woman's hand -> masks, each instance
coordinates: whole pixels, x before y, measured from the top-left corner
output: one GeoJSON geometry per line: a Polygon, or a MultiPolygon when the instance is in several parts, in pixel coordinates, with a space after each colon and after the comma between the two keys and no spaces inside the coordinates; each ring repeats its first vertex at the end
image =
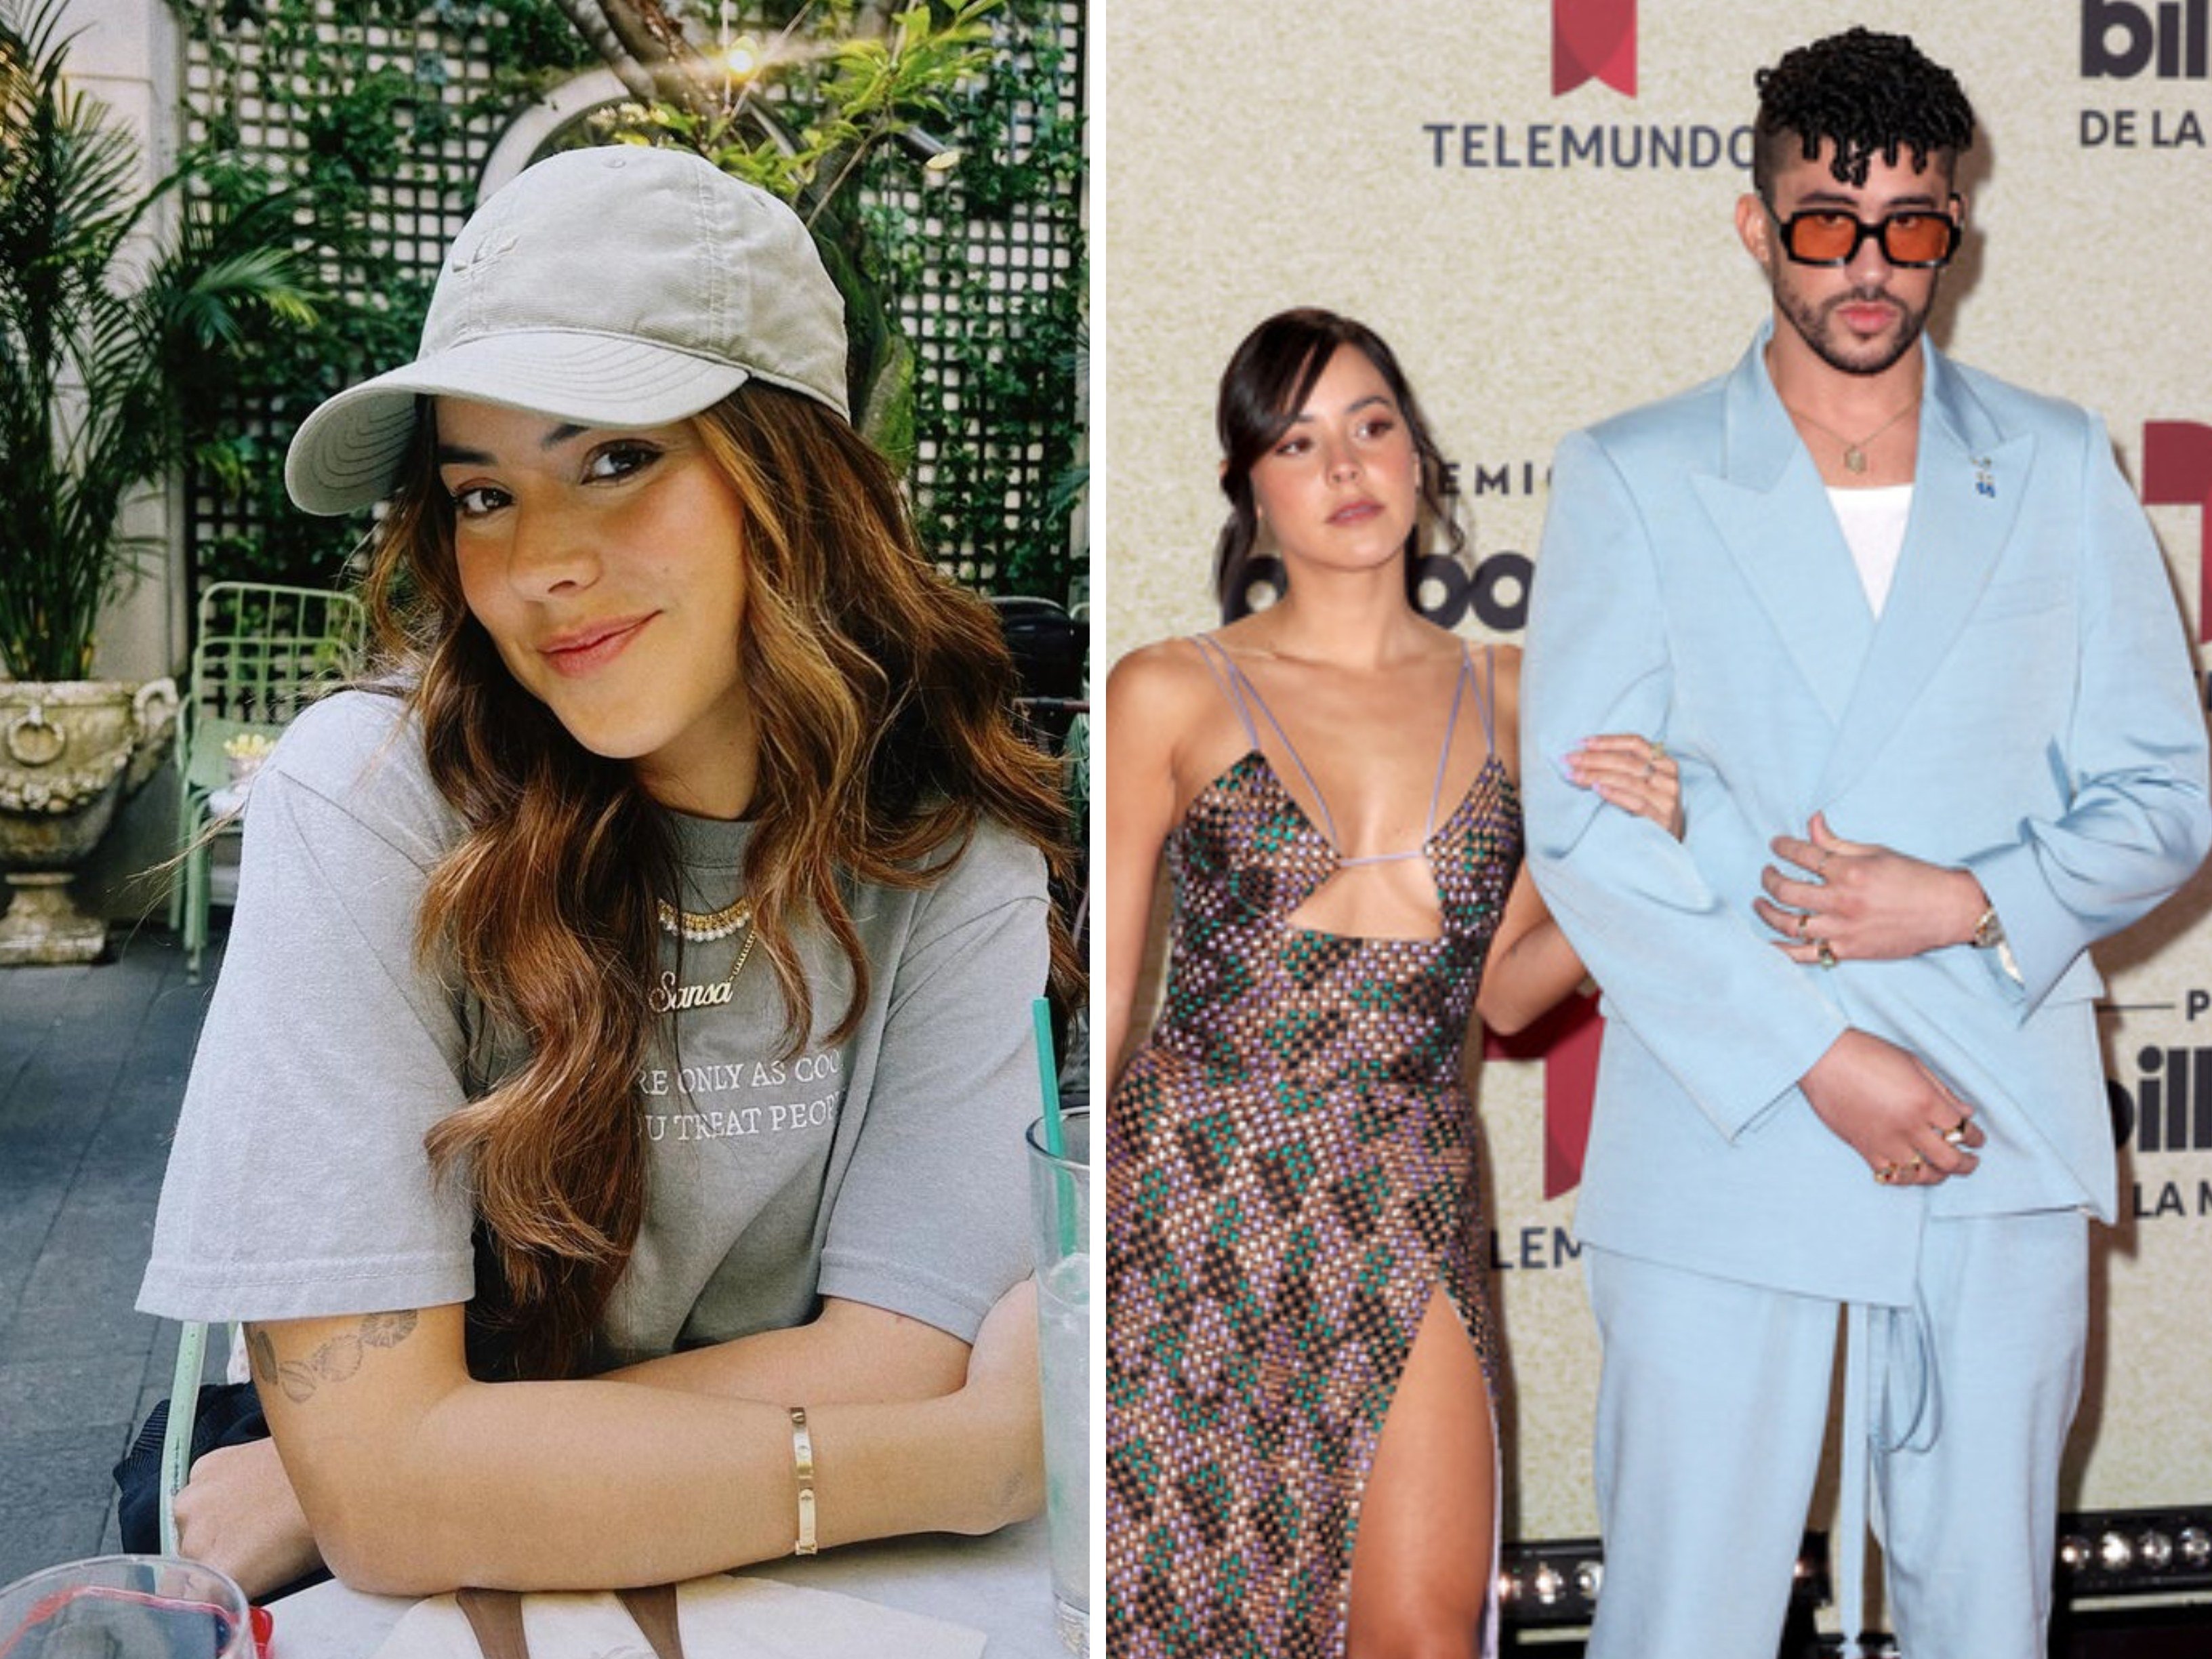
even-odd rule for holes
{"type": "Polygon", "coordinates": [[[1565,766],[1572,782],[1594,791],[1610,804],[1657,823],[1679,841],[1684,829],[1679,764],[1662,744],[1636,734],[1603,734],[1586,738],[1581,747],[1566,757],[1565,766]]]}
{"type": "Polygon", "coordinates": [[[981,1443],[999,1454],[994,1461],[1002,1478],[990,1484],[997,1497],[975,1530],[986,1531],[1037,1515],[1043,1508],[1045,1492],[1036,1281],[1024,1279],[1003,1296],[986,1316],[969,1353],[967,1381],[958,1397],[981,1433],[981,1443]]]}
{"type": "Polygon", "coordinates": [[[179,1553],[228,1572],[250,1598],[257,1600],[323,1565],[311,1528],[272,1440],[264,1439],[211,1450],[198,1460],[174,1504],[179,1553]]]}

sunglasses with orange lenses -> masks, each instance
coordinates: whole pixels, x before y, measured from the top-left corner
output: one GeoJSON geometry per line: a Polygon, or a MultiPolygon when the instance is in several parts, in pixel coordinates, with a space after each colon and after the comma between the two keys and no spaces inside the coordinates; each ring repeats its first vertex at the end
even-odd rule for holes
{"type": "Polygon", "coordinates": [[[1877,240],[1887,263],[1897,268],[1934,268],[1946,265],[1955,252],[1962,232],[1949,213],[1922,210],[1906,210],[1871,222],[1857,219],[1853,214],[1836,209],[1809,209],[1783,220],[1770,204],[1765,204],[1778,230],[1786,256],[1796,264],[1817,266],[1842,266],[1850,262],[1866,240],[1877,240]]]}

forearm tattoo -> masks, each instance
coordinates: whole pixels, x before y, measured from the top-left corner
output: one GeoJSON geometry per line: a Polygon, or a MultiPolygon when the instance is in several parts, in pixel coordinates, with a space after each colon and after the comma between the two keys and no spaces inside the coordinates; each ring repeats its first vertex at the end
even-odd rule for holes
{"type": "Polygon", "coordinates": [[[273,1340],[265,1328],[255,1327],[249,1331],[248,1346],[254,1376],[264,1387],[276,1385],[294,1403],[305,1403],[324,1382],[341,1382],[353,1376],[360,1368],[365,1348],[395,1348],[414,1332],[419,1316],[412,1310],[363,1316],[355,1331],[325,1340],[303,1359],[279,1360],[273,1340]]]}

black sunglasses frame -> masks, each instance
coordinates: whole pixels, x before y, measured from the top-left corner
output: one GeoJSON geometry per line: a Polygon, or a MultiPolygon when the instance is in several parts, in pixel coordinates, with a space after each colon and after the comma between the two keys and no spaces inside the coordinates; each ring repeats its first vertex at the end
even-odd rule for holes
{"type": "Polygon", "coordinates": [[[1868,240],[1876,240],[1885,261],[1897,269],[1941,269],[1954,257],[1963,238],[1963,229],[1954,210],[1962,200],[1954,192],[1944,212],[1915,208],[1872,222],[1861,220],[1837,208],[1808,209],[1784,221],[1763,194],[1760,201],[1778,230],[1785,256],[1794,264],[1814,267],[1834,268],[1848,265],[1868,240]],[[1948,242],[1941,257],[1931,260],[1901,260],[1893,253],[1888,242],[1889,226],[1899,217],[1932,217],[1942,220],[1948,227],[1948,242]],[[1849,217],[1856,228],[1850,246],[1840,258],[1814,258],[1801,256],[1795,248],[1795,228],[1801,221],[1813,217],[1849,217]]]}

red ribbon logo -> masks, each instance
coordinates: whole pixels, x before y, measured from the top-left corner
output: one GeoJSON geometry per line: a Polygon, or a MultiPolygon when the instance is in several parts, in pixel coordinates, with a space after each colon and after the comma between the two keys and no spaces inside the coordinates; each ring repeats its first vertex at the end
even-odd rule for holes
{"type": "Polygon", "coordinates": [[[2142,497],[2147,505],[2195,506],[2202,508],[2200,565],[2199,640],[2212,640],[2212,427],[2196,422],[2151,421],[2144,423],[2142,497]]]}
{"type": "Polygon", "coordinates": [[[1540,1059],[1544,1062],[1545,1175],[1544,1197],[1553,1200],[1579,1185],[1590,1127],[1595,1079],[1603,1026],[1595,998],[1575,997],[1528,1030],[1510,1038],[1486,1034],[1486,1057],[1522,1060],[1540,1059]]]}
{"type": "Polygon", "coordinates": [[[1630,97],[1636,95],[1636,0],[1553,0],[1553,94],[1557,97],[1594,78],[1630,97]]]}

